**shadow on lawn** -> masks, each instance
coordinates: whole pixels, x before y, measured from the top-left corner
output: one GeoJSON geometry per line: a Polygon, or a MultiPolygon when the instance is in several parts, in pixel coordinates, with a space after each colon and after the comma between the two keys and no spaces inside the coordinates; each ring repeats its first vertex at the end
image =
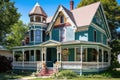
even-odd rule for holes
{"type": "Polygon", "coordinates": [[[5,80],[12,79],[16,79],[21,78],[27,76],[29,76],[33,73],[30,71],[7,71],[9,72],[1,73],[0,74],[0,80],[5,80]]]}

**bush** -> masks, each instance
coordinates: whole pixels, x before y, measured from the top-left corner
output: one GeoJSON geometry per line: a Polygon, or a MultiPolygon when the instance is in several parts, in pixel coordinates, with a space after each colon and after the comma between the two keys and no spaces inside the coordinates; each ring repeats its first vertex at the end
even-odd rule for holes
{"type": "Polygon", "coordinates": [[[63,79],[64,78],[71,79],[77,77],[77,74],[74,72],[70,70],[61,70],[63,71],[58,72],[60,73],[54,74],[54,78],[58,78],[63,79]]]}
{"type": "Polygon", "coordinates": [[[11,61],[9,61],[5,56],[1,56],[0,54],[0,73],[3,72],[5,72],[12,69],[11,61]]]}

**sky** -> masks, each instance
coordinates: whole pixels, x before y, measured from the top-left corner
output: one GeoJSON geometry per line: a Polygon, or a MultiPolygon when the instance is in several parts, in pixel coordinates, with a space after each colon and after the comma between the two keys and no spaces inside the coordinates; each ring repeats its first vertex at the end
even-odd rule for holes
{"type": "MultiPolygon", "coordinates": [[[[29,22],[29,16],[28,15],[29,13],[32,9],[36,3],[37,1],[44,10],[48,16],[53,16],[55,12],[57,9],[57,8],[60,4],[67,8],[68,9],[70,9],[70,0],[14,0],[10,0],[13,2],[14,1],[15,3],[15,7],[18,8],[18,11],[21,15],[20,20],[21,20],[26,24],[30,23],[29,22]]],[[[74,8],[76,8],[76,7],[80,1],[81,0],[74,0],[74,8]]]]}
{"type": "MultiPolygon", "coordinates": [[[[29,22],[29,16],[28,15],[29,13],[32,9],[36,3],[37,1],[44,10],[47,14],[49,16],[53,16],[55,12],[57,9],[57,8],[60,4],[67,8],[68,9],[70,9],[70,0],[10,0],[14,2],[15,2],[15,7],[18,8],[18,11],[21,15],[20,20],[21,20],[26,24],[30,23],[29,22]]],[[[80,1],[81,0],[74,0],[74,8],[76,8],[76,7],[80,1]]],[[[120,5],[120,0],[118,0],[117,1],[120,5]]]]}

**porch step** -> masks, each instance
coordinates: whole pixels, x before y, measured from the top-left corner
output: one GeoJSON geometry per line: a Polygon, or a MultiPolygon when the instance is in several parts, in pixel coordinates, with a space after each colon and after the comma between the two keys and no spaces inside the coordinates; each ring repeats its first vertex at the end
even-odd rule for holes
{"type": "Polygon", "coordinates": [[[43,69],[38,73],[37,77],[38,76],[51,76],[53,73],[53,69],[45,69],[47,70],[43,69]]]}

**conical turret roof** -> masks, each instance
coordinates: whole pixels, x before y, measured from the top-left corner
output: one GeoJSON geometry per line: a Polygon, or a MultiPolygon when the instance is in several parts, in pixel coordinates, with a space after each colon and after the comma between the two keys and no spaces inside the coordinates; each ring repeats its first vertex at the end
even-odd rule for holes
{"type": "Polygon", "coordinates": [[[38,2],[37,2],[34,7],[30,12],[29,15],[34,15],[34,14],[46,16],[47,18],[47,15],[43,9],[39,4],[38,2]]]}

